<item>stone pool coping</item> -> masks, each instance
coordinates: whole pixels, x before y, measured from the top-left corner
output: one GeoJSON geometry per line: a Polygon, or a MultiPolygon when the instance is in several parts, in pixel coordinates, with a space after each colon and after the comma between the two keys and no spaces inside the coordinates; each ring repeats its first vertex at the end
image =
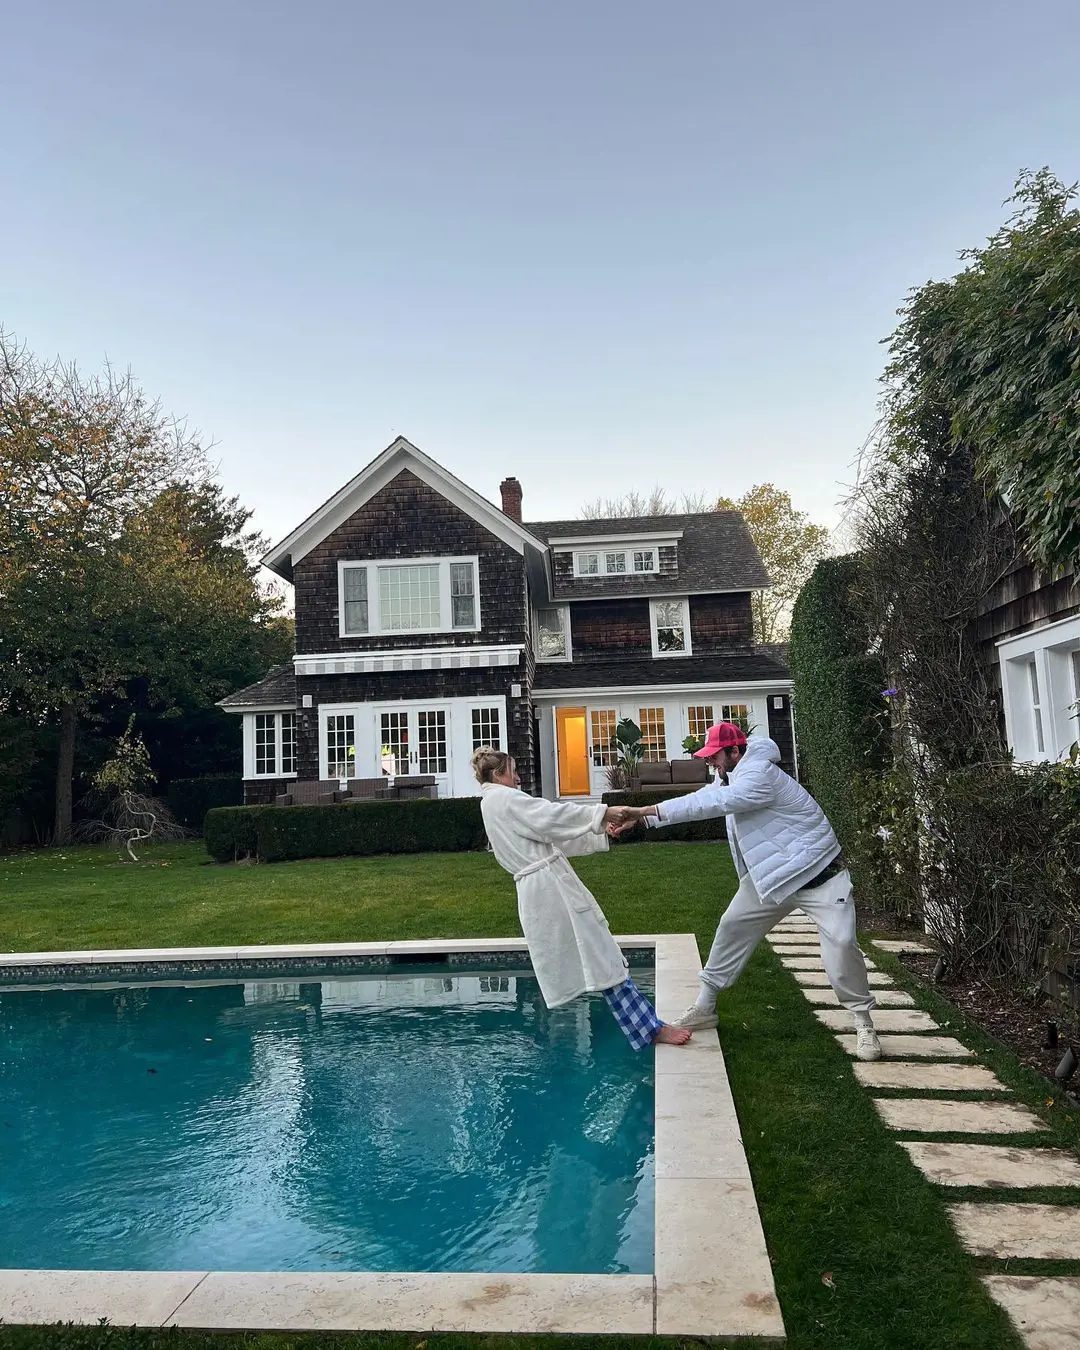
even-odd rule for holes
{"type": "MultiPolygon", "coordinates": [[[[376,1330],[420,1332],[650,1334],[781,1339],[785,1333],[723,1056],[715,1031],[697,1031],[689,1047],[655,1047],[655,1275],[577,1275],[460,1273],[152,1272],[0,1269],[0,1324],[94,1323],[104,1318],[116,1326],[171,1326],[225,1331],[376,1330]]],[[[29,974],[51,982],[76,974],[85,982],[89,967],[168,966],[200,981],[213,971],[253,966],[296,960],[472,953],[525,954],[523,939],[431,939],[397,942],[18,954],[0,954],[0,983],[18,972],[22,989],[29,974]]],[[[696,997],[700,959],[692,933],[618,936],[622,948],[652,951],[655,959],[656,1003],[661,1016],[673,1019],[696,997]]]]}

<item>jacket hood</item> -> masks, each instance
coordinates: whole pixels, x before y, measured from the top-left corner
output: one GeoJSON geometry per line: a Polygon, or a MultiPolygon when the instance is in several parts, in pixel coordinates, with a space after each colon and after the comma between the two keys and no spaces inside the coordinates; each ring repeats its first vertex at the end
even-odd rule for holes
{"type": "Polygon", "coordinates": [[[776,743],[770,737],[759,735],[753,735],[748,738],[746,749],[740,763],[753,759],[765,759],[777,764],[781,761],[781,753],[776,743]]]}

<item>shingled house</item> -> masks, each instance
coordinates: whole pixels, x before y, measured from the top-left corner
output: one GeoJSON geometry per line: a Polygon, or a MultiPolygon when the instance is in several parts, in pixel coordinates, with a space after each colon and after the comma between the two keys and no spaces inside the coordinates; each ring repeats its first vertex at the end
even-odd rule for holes
{"type": "Polygon", "coordinates": [[[754,648],[750,596],[770,583],[743,519],[736,511],[645,518],[522,523],[522,488],[514,477],[501,483],[501,510],[401,437],[267,554],[263,563],[294,586],[297,646],[294,664],[223,700],[221,707],[243,716],[246,800],[269,801],[293,778],[377,777],[385,753],[393,754],[397,773],[434,775],[441,796],[476,793],[468,762],[474,747],[490,742],[514,754],[524,788],[551,797],[595,798],[606,789],[615,724],[626,715],[642,726],[649,760],[683,756],[681,741],[719,719],[738,720],[772,734],[793,768],[789,674],[775,650],[754,648]]]}

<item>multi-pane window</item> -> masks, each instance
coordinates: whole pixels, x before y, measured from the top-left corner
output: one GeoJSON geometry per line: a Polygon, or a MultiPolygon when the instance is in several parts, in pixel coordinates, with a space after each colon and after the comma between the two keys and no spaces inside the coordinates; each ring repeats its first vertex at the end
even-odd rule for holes
{"type": "Polygon", "coordinates": [[[362,567],[348,567],[343,570],[344,607],[344,618],[345,630],[350,633],[366,634],[369,628],[367,579],[367,569],[362,567]]]}
{"type": "Polygon", "coordinates": [[[615,736],[617,717],[617,712],[612,709],[593,709],[591,713],[591,735],[593,764],[599,767],[611,767],[617,762],[617,744],[615,736]]]}
{"type": "Polygon", "coordinates": [[[474,751],[482,746],[490,746],[497,749],[501,747],[499,708],[494,707],[472,709],[472,747],[474,751]]]}
{"type": "Polygon", "coordinates": [[[451,602],[452,608],[452,624],[455,629],[470,629],[476,627],[475,608],[475,589],[474,568],[471,562],[450,563],[451,602]]]}
{"type": "Polygon", "coordinates": [[[655,600],[651,602],[653,650],[655,656],[690,654],[690,637],[686,600],[672,600],[655,600]]]}
{"type": "Polygon", "coordinates": [[[750,706],[745,704],[721,705],[721,720],[730,722],[740,727],[745,734],[749,734],[750,728],[750,706]]]}
{"type": "Polygon", "coordinates": [[[585,552],[577,554],[575,558],[577,575],[581,576],[596,575],[600,572],[599,554],[595,552],[585,552]]]}
{"type": "Polygon", "coordinates": [[[281,771],[283,775],[293,774],[297,771],[296,754],[296,713],[287,712],[281,714],[281,771]]]}
{"type": "Polygon", "coordinates": [[[272,775],[276,772],[277,758],[277,719],[275,714],[255,714],[255,775],[272,775]]]}
{"type": "Polygon", "coordinates": [[[447,773],[447,738],[446,711],[440,710],[422,711],[417,714],[418,773],[425,775],[447,773]]]}
{"type": "Polygon", "coordinates": [[[408,713],[403,711],[385,711],[380,714],[380,761],[384,752],[394,757],[394,772],[407,772],[409,760],[409,736],[408,713]]]}
{"type": "Polygon", "coordinates": [[[381,627],[389,631],[420,630],[431,631],[441,627],[439,584],[439,569],[437,565],[382,566],[378,569],[381,627]]]}
{"type": "Polygon", "coordinates": [[[452,558],[414,561],[340,563],[340,636],[362,636],[476,630],[479,626],[478,561],[474,558],[452,558]]]}
{"type": "Polygon", "coordinates": [[[657,761],[666,759],[665,711],[663,707],[640,707],[639,712],[639,719],[645,751],[643,758],[647,761],[657,761]]]}
{"type": "Polygon", "coordinates": [[[537,610],[537,658],[541,660],[565,660],[570,656],[568,639],[569,617],[567,607],[545,607],[537,610]]]}
{"type": "Polygon", "coordinates": [[[575,572],[576,576],[611,575],[622,575],[630,572],[641,573],[657,571],[657,552],[655,548],[635,549],[620,548],[602,551],[584,551],[575,554],[575,572]]]}
{"type": "Polygon", "coordinates": [[[709,729],[714,723],[712,705],[692,705],[687,708],[688,728],[690,736],[705,738],[709,729]]]}
{"type": "Polygon", "coordinates": [[[279,777],[296,774],[296,714],[291,712],[256,713],[253,720],[254,740],[253,770],[256,777],[279,777]]]}
{"type": "Polygon", "coordinates": [[[353,714],[332,714],[327,717],[326,735],[327,778],[355,777],[355,722],[353,714]]]}

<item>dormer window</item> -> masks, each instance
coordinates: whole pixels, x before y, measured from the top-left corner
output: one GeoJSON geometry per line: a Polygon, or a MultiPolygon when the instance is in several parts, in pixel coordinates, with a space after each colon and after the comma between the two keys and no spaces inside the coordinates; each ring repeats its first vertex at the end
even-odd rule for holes
{"type": "Polygon", "coordinates": [[[478,562],[476,557],[343,562],[339,563],[339,636],[348,637],[476,631],[479,627],[478,562]]]}
{"type": "Polygon", "coordinates": [[[651,547],[638,549],[621,548],[617,549],[581,551],[574,554],[574,572],[576,577],[609,576],[649,573],[656,573],[658,569],[657,549],[651,547]]]}

